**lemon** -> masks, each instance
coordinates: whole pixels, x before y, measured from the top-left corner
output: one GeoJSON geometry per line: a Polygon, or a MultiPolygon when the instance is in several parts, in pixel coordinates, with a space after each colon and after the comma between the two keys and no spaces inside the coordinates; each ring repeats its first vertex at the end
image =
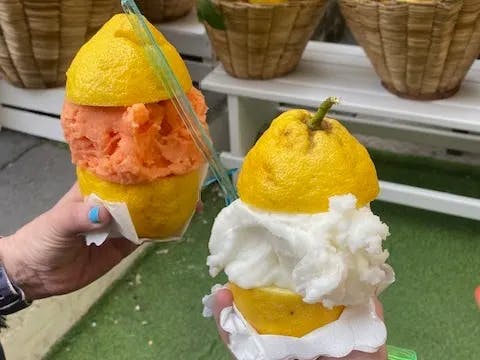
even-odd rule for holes
{"type": "MultiPolygon", "coordinates": [[[[120,14],[113,17],[79,50],[67,73],[66,97],[70,102],[80,105],[103,106],[129,106],[139,103],[153,103],[168,99],[168,93],[159,82],[129,21],[125,14],[120,14]]],[[[149,27],[162,50],[185,92],[189,91],[192,86],[192,81],[184,62],[176,50],[164,37],[161,33],[148,23],[149,27]]]]}
{"type": "Polygon", "coordinates": [[[199,198],[199,188],[202,177],[202,170],[196,170],[186,174],[163,178],[150,183],[123,185],[106,181],[84,169],[77,167],[77,177],[82,195],[87,196],[93,193],[107,201],[126,203],[137,233],[140,238],[163,239],[177,235],[181,232],[193,213],[199,198]]]}
{"type": "Polygon", "coordinates": [[[334,307],[330,310],[319,304],[308,304],[304,303],[301,296],[289,290],[274,287],[270,287],[250,289],[244,289],[232,283],[228,283],[228,287],[232,293],[235,301],[235,305],[242,314],[255,329],[260,334],[272,334],[299,337],[306,335],[312,331],[338,319],[344,308],[343,306],[334,307]]]}
{"type": "Polygon", "coordinates": [[[357,207],[362,207],[376,198],[379,192],[378,179],[374,165],[366,149],[337,120],[321,117],[320,128],[311,130],[309,123],[313,116],[309,111],[298,109],[285,112],[275,119],[269,128],[261,137],[246,156],[238,180],[238,190],[240,198],[246,203],[261,209],[269,211],[292,213],[315,213],[328,211],[330,196],[352,194],[357,197],[357,207]]]}
{"type": "MultiPolygon", "coordinates": [[[[352,194],[356,196],[358,208],[364,206],[376,198],[379,191],[378,179],[374,165],[366,149],[335,119],[325,118],[326,114],[337,99],[329,98],[320,107],[316,115],[301,109],[287,111],[276,118],[246,156],[238,180],[238,188],[240,199],[246,203],[260,209],[280,213],[316,213],[328,211],[330,196],[352,194]]],[[[301,296],[291,291],[274,287],[265,287],[246,290],[230,283],[235,304],[248,322],[261,334],[287,335],[300,337],[339,318],[344,308],[340,306],[328,309],[321,304],[308,304],[303,301],[301,296]]]]}

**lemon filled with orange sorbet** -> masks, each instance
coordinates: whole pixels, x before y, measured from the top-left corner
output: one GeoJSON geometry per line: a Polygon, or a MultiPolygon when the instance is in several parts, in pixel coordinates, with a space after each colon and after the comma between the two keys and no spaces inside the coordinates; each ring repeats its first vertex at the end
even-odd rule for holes
{"type": "MultiPolygon", "coordinates": [[[[77,176],[82,195],[94,194],[106,201],[126,203],[139,238],[164,239],[180,235],[193,214],[200,196],[199,191],[205,172],[206,164],[168,95],[157,79],[129,22],[126,15],[116,15],[102,27],[96,35],[80,49],[67,73],[66,97],[61,119],[65,137],[70,147],[73,162],[77,167],[77,176]]],[[[206,118],[207,108],[204,98],[200,91],[194,88],[185,64],[176,50],[154,27],[148,24],[157,42],[162,49],[201,122],[207,130],[206,118]]]]}

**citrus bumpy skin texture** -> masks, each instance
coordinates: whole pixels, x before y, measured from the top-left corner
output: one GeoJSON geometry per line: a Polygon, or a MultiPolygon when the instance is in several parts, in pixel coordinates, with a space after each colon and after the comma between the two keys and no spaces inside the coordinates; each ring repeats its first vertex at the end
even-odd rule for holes
{"type": "Polygon", "coordinates": [[[228,277],[236,306],[248,322],[261,334],[301,336],[338,319],[345,306],[353,306],[365,303],[394,280],[393,269],[385,263],[389,252],[382,250],[382,243],[388,235],[388,227],[370,211],[369,203],[378,196],[379,188],[375,167],[366,149],[337,121],[323,116],[338,99],[329,97],[314,115],[305,110],[286,111],[275,120],[246,156],[238,180],[239,199],[220,212],[215,221],[209,244],[210,255],[207,260],[212,277],[224,270],[228,277]]]}
{"type": "Polygon", "coordinates": [[[84,196],[95,194],[104,200],[114,202],[123,202],[128,205],[128,209],[139,238],[162,239],[181,235],[183,228],[192,215],[199,200],[199,185],[202,179],[203,169],[196,170],[184,175],[171,176],[148,183],[124,185],[109,182],[101,179],[86,170],[77,167],[77,177],[81,191],[84,196]]]}
{"type": "MultiPolygon", "coordinates": [[[[168,93],[159,82],[150,65],[126,15],[120,14],[113,17],[79,50],[67,72],[66,97],[70,102],[79,105],[106,106],[128,106],[140,103],[146,104],[168,99],[168,93]]],[[[150,29],[154,35],[157,42],[162,49],[169,63],[185,92],[189,91],[192,86],[191,78],[184,62],[176,50],[164,37],[158,30],[148,23],[150,29]]]]}
{"type": "Polygon", "coordinates": [[[238,193],[243,202],[264,210],[291,213],[314,213],[327,211],[329,198],[336,195],[353,194],[357,199],[357,207],[362,207],[375,199],[379,191],[378,181],[375,168],[366,149],[337,121],[333,119],[324,118],[325,130],[311,131],[305,122],[312,114],[305,110],[292,110],[284,113],[274,120],[271,125],[246,156],[238,181],[238,193]]]}
{"type": "Polygon", "coordinates": [[[256,330],[259,334],[273,334],[298,337],[301,337],[318,328],[338,319],[345,307],[340,306],[328,309],[319,304],[305,304],[300,296],[291,291],[275,287],[250,289],[243,289],[232,283],[229,283],[228,287],[232,292],[235,299],[235,304],[242,314],[256,330]]]}
{"type": "MultiPolygon", "coordinates": [[[[180,236],[194,211],[200,195],[200,186],[205,172],[204,161],[170,100],[169,96],[155,75],[126,15],[113,16],[79,51],[67,72],[66,98],[62,119],[65,136],[70,146],[73,161],[77,166],[77,178],[83,195],[95,194],[106,201],[126,203],[138,236],[142,238],[163,239],[180,236]]],[[[198,116],[207,128],[205,119],[206,107],[202,94],[192,87],[192,82],[185,64],[176,50],[152,25],[148,24],[158,44],[162,49],[182,87],[187,94],[198,116]]]]}

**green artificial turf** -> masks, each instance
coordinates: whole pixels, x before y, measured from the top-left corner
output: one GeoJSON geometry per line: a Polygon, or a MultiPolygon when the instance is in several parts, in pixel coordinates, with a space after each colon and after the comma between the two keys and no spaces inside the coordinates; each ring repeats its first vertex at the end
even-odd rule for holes
{"type": "Polygon", "coordinates": [[[440,191],[448,192],[460,195],[474,197],[480,197],[480,167],[475,167],[463,164],[444,161],[428,158],[393,154],[389,152],[370,150],[371,156],[376,166],[379,178],[383,180],[427,188],[440,191]]]}
{"type": "MultiPolygon", "coordinates": [[[[139,260],[126,277],[117,282],[107,293],[46,357],[50,360],[111,359],[202,359],[217,360],[229,358],[222,344],[218,341],[213,321],[201,317],[201,297],[210,291],[210,286],[225,279],[210,279],[205,264],[209,232],[214,217],[224,204],[215,187],[210,187],[204,192],[205,212],[196,216],[182,242],[155,245],[139,260]]],[[[473,300],[473,290],[480,282],[480,223],[468,220],[375,201],[372,208],[390,227],[391,235],[385,245],[391,251],[390,262],[397,273],[397,281],[381,297],[384,304],[390,344],[416,350],[420,359],[431,360],[474,359],[480,354],[480,317],[473,300]]],[[[375,152],[373,155],[381,178],[479,197],[480,171],[475,168],[375,152]]]]}

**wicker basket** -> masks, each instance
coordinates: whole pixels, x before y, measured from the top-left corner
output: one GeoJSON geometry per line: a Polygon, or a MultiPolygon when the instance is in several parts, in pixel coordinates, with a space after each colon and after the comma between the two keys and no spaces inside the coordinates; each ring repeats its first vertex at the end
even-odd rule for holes
{"type": "Polygon", "coordinates": [[[450,97],[457,92],[463,79],[480,51],[480,0],[432,0],[427,2],[407,3],[396,0],[386,0],[381,2],[370,0],[340,0],[341,8],[349,26],[359,44],[363,47],[386,89],[401,97],[422,100],[430,100],[450,97]]]}
{"type": "Polygon", "coordinates": [[[145,16],[152,22],[165,22],[174,20],[182,17],[186,15],[193,9],[196,0],[137,0],[137,3],[145,16]]]}
{"type": "Polygon", "coordinates": [[[346,25],[344,17],[341,13],[339,5],[337,0],[327,0],[327,4],[325,14],[322,20],[312,36],[312,40],[330,42],[337,43],[344,39],[346,32],[346,25]]]}
{"type": "Polygon", "coordinates": [[[294,70],[300,60],[307,43],[321,19],[325,9],[326,0],[292,0],[282,4],[259,5],[240,1],[212,0],[212,2],[222,15],[226,30],[217,29],[204,22],[207,32],[217,56],[227,72],[233,76],[240,78],[257,79],[267,79],[282,76],[294,70]]]}
{"type": "Polygon", "coordinates": [[[78,0],[10,1],[0,0],[0,72],[6,80],[16,86],[30,88],[47,88],[65,85],[65,73],[71,61],[78,50],[86,40],[90,37],[115,13],[120,11],[119,0],[78,0]]]}

